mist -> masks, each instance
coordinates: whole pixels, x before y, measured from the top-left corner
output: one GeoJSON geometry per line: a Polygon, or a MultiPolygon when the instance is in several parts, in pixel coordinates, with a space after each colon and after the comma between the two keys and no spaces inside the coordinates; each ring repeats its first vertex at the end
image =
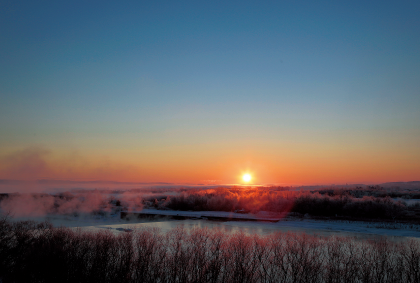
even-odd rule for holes
{"type": "Polygon", "coordinates": [[[35,217],[51,215],[79,215],[83,214],[110,215],[116,215],[120,212],[138,212],[145,208],[161,210],[196,211],[219,211],[249,213],[255,214],[263,212],[277,213],[281,219],[290,212],[300,215],[308,214],[319,217],[338,217],[385,219],[396,219],[409,217],[416,208],[407,204],[401,199],[419,198],[420,190],[389,190],[379,186],[374,186],[347,188],[328,188],[313,190],[298,190],[292,187],[241,187],[237,186],[225,187],[178,187],[161,185],[161,186],[125,189],[120,188],[96,189],[74,189],[66,191],[47,193],[21,193],[3,194],[0,203],[0,208],[2,212],[15,217],[35,217]]]}

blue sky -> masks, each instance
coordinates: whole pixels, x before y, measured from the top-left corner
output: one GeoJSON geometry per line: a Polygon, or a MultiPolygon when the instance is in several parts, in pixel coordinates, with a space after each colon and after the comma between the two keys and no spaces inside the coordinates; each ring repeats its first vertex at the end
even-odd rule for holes
{"type": "MultiPolygon", "coordinates": [[[[245,163],[252,159],[268,144],[294,144],[309,150],[315,145],[320,155],[328,155],[323,145],[330,144],[330,148],[354,146],[354,152],[380,147],[382,154],[399,157],[415,169],[419,166],[420,149],[416,144],[420,138],[420,3],[415,1],[218,1],[88,1],[9,1],[2,4],[0,13],[0,153],[7,155],[27,147],[38,146],[60,151],[77,149],[85,156],[98,149],[98,154],[118,159],[120,147],[134,154],[138,148],[153,148],[160,152],[171,151],[172,146],[202,145],[196,152],[204,151],[208,143],[218,146],[216,152],[231,151],[238,142],[250,153],[243,159],[245,163]]],[[[173,153],[181,152],[189,150],[176,148],[173,153]]]]}

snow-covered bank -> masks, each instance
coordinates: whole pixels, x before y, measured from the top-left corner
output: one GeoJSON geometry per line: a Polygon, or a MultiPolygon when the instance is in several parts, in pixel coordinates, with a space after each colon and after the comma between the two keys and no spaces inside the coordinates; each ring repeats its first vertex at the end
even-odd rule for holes
{"type": "Polygon", "coordinates": [[[148,209],[144,209],[140,211],[121,212],[130,219],[134,218],[138,216],[147,215],[174,216],[178,216],[188,218],[197,218],[206,219],[210,218],[215,220],[219,219],[223,219],[236,220],[234,219],[242,220],[265,221],[272,221],[276,222],[286,217],[288,213],[280,213],[261,211],[255,214],[247,213],[236,212],[214,211],[184,211],[164,210],[148,209]]]}

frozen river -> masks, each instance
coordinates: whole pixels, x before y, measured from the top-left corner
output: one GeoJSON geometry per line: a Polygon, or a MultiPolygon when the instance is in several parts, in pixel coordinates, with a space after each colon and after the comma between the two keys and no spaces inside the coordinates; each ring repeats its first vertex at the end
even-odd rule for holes
{"type": "Polygon", "coordinates": [[[354,221],[329,221],[306,219],[286,218],[277,222],[247,221],[218,221],[198,219],[196,220],[171,220],[163,219],[154,221],[139,219],[129,221],[121,219],[117,216],[108,217],[82,216],[76,217],[70,216],[54,215],[54,216],[31,218],[18,218],[14,220],[31,220],[40,221],[47,220],[57,227],[61,226],[72,228],[79,228],[86,231],[95,231],[108,230],[117,233],[138,229],[143,229],[158,228],[165,232],[174,228],[181,226],[187,229],[200,228],[207,228],[211,229],[216,228],[226,232],[235,232],[242,231],[248,234],[254,234],[265,235],[278,232],[304,232],[310,234],[317,234],[327,236],[333,235],[340,236],[350,236],[360,238],[374,238],[382,236],[387,236],[395,240],[402,240],[405,238],[416,238],[420,239],[420,225],[390,224],[373,223],[354,221]]]}
{"type": "Polygon", "coordinates": [[[357,222],[302,220],[283,220],[278,223],[246,221],[229,221],[223,222],[219,221],[199,220],[172,220],[167,221],[136,223],[105,225],[98,225],[86,227],[84,229],[92,230],[109,229],[119,231],[149,228],[155,227],[160,229],[164,232],[172,229],[181,226],[188,230],[195,228],[207,228],[212,229],[216,228],[226,232],[232,233],[242,231],[248,234],[252,234],[265,235],[278,232],[304,232],[310,234],[316,234],[326,236],[348,236],[360,238],[374,238],[386,236],[395,240],[401,240],[404,238],[420,238],[420,231],[411,229],[387,229],[374,227],[373,224],[357,222]]]}

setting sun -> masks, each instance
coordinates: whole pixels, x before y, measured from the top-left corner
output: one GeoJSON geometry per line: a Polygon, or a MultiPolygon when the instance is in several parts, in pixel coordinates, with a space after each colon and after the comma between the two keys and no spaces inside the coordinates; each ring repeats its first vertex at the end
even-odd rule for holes
{"type": "Polygon", "coordinates": [[[242,177],[243,181],[248,182],[251,180],[251,175],[249,174],[244,174],[242,177]]]}

